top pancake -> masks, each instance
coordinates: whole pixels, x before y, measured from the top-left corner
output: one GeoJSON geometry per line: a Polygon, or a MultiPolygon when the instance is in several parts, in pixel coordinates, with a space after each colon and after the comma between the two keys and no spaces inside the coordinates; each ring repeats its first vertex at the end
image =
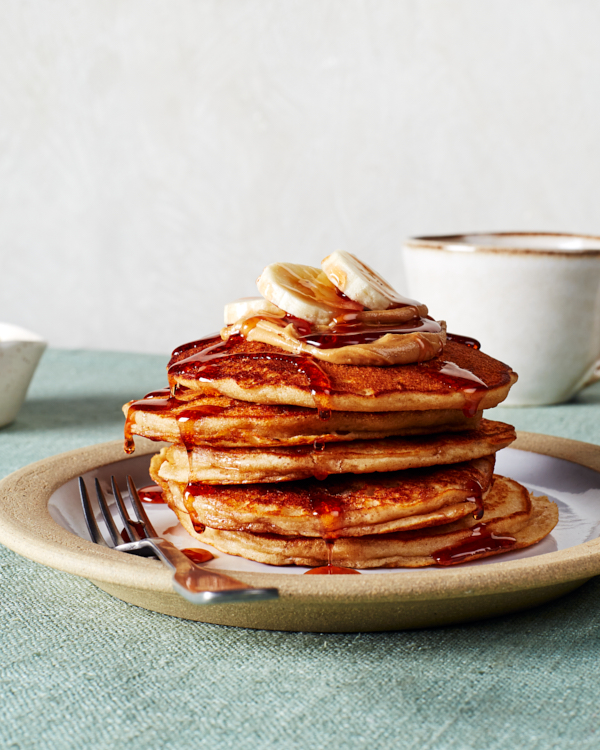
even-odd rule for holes
{"type": "Polygon", "coordinates": [[[285,404],[315,408],[363,412],[452,409],[466,409],[470,412],[495,406],[504,399],[517,376],[508,366],[477,350],[455,341],[449,341],[440,356],[423,363],[383,367],[367,367],[316,362],[292,355],[258,342],[249,342],[240,337],[233,337],[226,345],[215,338],[185,346],[175,351],[169,366],[169,385],[177,388],[179,399],[196,398],[201,394],[221,394],[244,401],[267,404],[285,404]],[[453,377],[439,371],[443,366],[461,377],[453,377]],[[207,357],[200,353],[209,346],[214,347],[207,357]]]}

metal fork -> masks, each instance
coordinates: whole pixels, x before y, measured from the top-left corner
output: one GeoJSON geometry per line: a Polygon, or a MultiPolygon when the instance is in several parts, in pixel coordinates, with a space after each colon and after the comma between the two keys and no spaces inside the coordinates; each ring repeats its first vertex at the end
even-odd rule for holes
{"type": "Polygon", "coordinates": [[[147,516],[132,478],[128,475],[127,483],[135,520],[130,517],[118,486],[113,475],[111,485],[119,516],[124,528],[124,534],[118,531],[99,481],[94,479],[98,504],[108,532],[108,537],[102,534],[96,520],[84,480],[79,476],[79,488],[85,521],[91,540],[95,543],[122,551],[146,556],[154,555],[173,571],[173,589],[187,600],[195,604],[222,604],[236,602],[251,602],[278,598],[278,590],[274,588],[254,588],[228,576],[204,569],[195,564],[173,544],[158,536],[147,516]]]}

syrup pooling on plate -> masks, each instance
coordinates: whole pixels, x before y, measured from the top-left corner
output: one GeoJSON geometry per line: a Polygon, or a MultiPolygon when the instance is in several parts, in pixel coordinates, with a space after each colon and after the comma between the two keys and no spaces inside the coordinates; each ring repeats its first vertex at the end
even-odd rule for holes
{"type": "Polygon", "coordinates": [[[331,565],[321,566],[305,571],[304,575],[340,575],[338,574],[347,575],[349,574],[353,575],[362,574],[358,570],[351,568],[347,568],[331,565]]]}
{"type": "Polygon", "coordinates": [[[138,496],[141,501],[150,504],[164,504],[166,502],[163,496],[163,491],[161,487],[155,484],[138,488],[138,496]]]}
{"type": "Polygon", "coordinates": [[[516,543],[516,539],[510,536],[497,534],[489,530],[485,523],[480,523],[471,528],[471,535],[464,540],[454,545],[439,550],[431,555],[439,566],[448,566],[467,561],[470,557],[513,547],[516,543]]]}
{"type": "Polygon", "coordinates": [[[210,560],[214,559],[214,555],[210,552],[204,549],[198,548],[184,548],[180,550],[184,554],[194,563],[199,564],[210,561],[210,560]]]}

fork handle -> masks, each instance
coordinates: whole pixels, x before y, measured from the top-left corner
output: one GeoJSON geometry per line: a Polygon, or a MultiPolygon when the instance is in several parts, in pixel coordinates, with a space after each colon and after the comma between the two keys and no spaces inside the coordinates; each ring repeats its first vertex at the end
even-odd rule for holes
{"type": "Polygon", "coordinates": [[[159,559],[173,571],[173,589],[193,604],[202,604],[240,602],[245,602],[278,598],[278,590],[274,588],[254,588],[226,575],[201,568],[190,560],[187,556],[171,543],[164,539],[154,537],[118,546],[120,549],[133,551],[144,548],[151,548],[159,559]]]}

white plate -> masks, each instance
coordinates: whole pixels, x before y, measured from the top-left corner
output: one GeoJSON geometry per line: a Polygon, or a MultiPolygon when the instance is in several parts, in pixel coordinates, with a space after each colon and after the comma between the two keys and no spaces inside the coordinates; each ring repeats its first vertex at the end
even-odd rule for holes
{"type": "MultiPolygon", "coordinates": [[[[532,548],[448,568],[373,570],[350,576],[304,576],[302,568],[268,566],[215,552],[215,558],[208,566],[230,572],[249,585],[279,587],[279,600],[249,604],[194,606],[173,592],[170,573],[160,562],[123,553],[88,542],[76,488],[76,478],[83,474],[90,484],[96,475],[107,489],[107,479],[113,472],[122,486],[127,473],[141,486],[148,483],[148,456],[157,450],[156,444],[140,440],[135,457],[124,457],[120,440],[52,457],[23,468],[0,482],[0,543],[35,561],[89,579],[103,590],[127,602],[170,615],[212,623],[267,629],[342,632],[415,628],[467,621],[503,614],[538,605],[571,591],[600,572],[600,447],[576,441],[520,432],[515,447],[498,455],[497,471],[524,483],[531,491],[548,496],[559,504],[560,522],[551,535],[532,548]]],[[[158,530],[181,547],[201,546],[181,529],[167,507],[148,507],[158,530]]],[[[85,606],[85,602],[74,602],[74,606],[85,606]]]]}

